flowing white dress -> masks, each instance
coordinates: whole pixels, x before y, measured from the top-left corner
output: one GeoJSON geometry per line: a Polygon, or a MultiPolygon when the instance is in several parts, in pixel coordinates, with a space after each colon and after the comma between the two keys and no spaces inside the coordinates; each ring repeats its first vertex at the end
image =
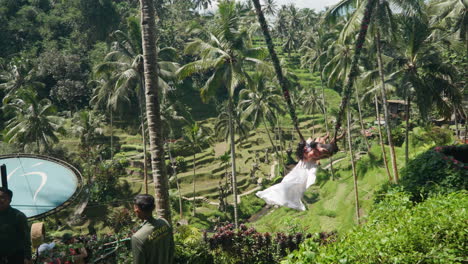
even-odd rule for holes
{"type": "Polygon", "coordinates": [[[285,206],[294,209],[304,211],[305,207],[301,200],[306,189],[316,182],[316,176],[317,166],[314,161],[301,161],[283,178],[281,182],[255,194],[265,200],[267,204],[285,206]]]}

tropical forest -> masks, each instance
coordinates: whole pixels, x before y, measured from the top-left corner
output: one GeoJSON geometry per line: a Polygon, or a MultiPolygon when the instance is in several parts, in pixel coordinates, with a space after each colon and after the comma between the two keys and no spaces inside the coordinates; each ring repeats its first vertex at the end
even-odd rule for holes
{"type": "MultiPolygon", "coordinates": [[[[468,0],[337,0],[331,1],[249,0],[0,0],[0,155],[2,194],[9,190],[9,209],[27,217],[26,244],[32,255],[23,263],[94,263],[267,264],[280,263],[443,264],[468,263],[468,89],[468,0]],[[135,239],[152,220],[167,224],[167,243],[157,249],[170,248],[170,260],[154,262],[138,258],[135,239]],[[293,196],[299,207],[273,200],[291,200],[293,196]],[[151,200],[150,212],[139,204],[151,200]],[[87,252],[78,262],[78,252],[87,252]]],[[[0,209],[0,231],[6,216],[0,209]]],[[[1,254],[0,263],[13,263],[1,254]]]]}

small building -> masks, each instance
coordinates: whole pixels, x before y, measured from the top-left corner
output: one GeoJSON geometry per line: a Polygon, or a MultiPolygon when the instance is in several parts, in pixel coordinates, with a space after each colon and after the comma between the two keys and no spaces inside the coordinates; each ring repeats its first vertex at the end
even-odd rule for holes
{"type": "Polygon", "coordinates": [[[387,100],[389,113],[390,114],[392,118],[401,117],[399,118],[405,119],[405,116],[407,104],[406,101],[402,100],[387,100]]]}

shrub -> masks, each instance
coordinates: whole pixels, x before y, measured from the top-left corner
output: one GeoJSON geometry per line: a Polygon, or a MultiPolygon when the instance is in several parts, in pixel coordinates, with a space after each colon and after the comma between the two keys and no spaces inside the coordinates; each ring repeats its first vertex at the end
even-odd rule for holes
{"type": "Polygon", "coordinates": [[[307,240],[301,245],[299,250],[294,252],[287,257],[283,264],[300,263],[353,263],[372,264],[379,263],[383,264],[398,263],[464,263],[466,259],[466,229],[468,228],[466,207],[468,206],[468,197],[466,192],[462,191],[442,196],[436,196],[414,206],[409,195],[402,193],[390,196],[376,207],[370,214],[366,224],[357,227],[349,233],[342,237],[336,242],[324,246],[313,240],[307,240]]]}
{"type": "MultiPolygon", "coordinates": [[[[239,229],[235,229],[231,223],[227,225],[217,228],[215,233],[212,237],[206,238],[210,249],[210,253],[213,257],[215,263],[225,263],[240,264],[248,263],[263,264],[278,263],[286,254],[298,248],[305,238],[309,238],[313,235],[309,234],[305,235],[299,232],[290,234],[278,233],[274,236],[269,233],[259,233],[253,228],[247,228],[244,224],[240,225],[239,229]]],[[[324,233],[318,236],[319,239],[322,238],[326,240],[335,235],[324,233]]]]}
{"type": "MultiPolygon", "coordinates": [[[[468,171],[462,161],[455,160],[453,156],[444,154],[440,146],[419,155],[408,163],[408,164],[401,172],[401,177],[400,184],[403,190],[412,194],[412,199],[416,201],[422,200],[429,195],[435,193],[446,193],[466,189],[467,185],[466,177],[468,176],[468,171]]],[[[468,146],[463,146],[457,147],[454,149],[466,149],[465,154],[468,150],[468,146]]]]}
{"type": "Polygon", "coordinates": [[[192,226],[186,225],[183,225],[175,227],[174,237],[175,245],[175,263],[179,263],[202,264],[209,264],[214,263],[213,257],[208,253],[208,244],[203,240],[202,233],[196,228],[192,226]]]}
{"type": "Polygon", "coordinates": [[[115,198],[121,195],[118,191],[119,183],[118,179],[121,175],[125,175],[125,170],[123,165],[118,161],[113,161],[111,162],[104,162],[92,168],[93,173],[92,186],[90,190],[90,201],[93,203],[100,203],[104,202],[111,201],[115,198]]]}

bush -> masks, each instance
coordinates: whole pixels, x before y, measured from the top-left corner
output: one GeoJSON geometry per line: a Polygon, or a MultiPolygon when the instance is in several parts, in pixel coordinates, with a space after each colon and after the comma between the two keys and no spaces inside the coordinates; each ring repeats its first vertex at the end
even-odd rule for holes
{"type": "Polygon", "coordinates": [[[104,162],[98,165],[91,169],[93,172],[92,186],[90,190],[90,203],[99,203],[111,201],[117,197],[121,197],[122,194],[118,192],[119,184],[118,180],[120,176],[125,175],[125,169],[119,161],[114,161],[110,162],[104,162]]]}
{"type": "MultiPolygon", "coordinates": [[[[285,255],[299,247],[300,243],[306,238],[310,238],[311,234],[296,233],[292,234],[278,233],[274,236],[269,233],[259,233],[253,228],[248,228],[243,224],[239,226],[239,229],[235,229],[231,223],[225,226],[217,228],[216,232],[213,236],[205,239],[209,245],[210,253],[214,259],[214,263],[226,263],[239,264],[250,263],[263,264],[278,263],[285,255]]],[[[329,234],[322,234],[322,237],[329,237],[329,234]]]]}
{"type": "Polygon", "coordinates": [[[302,263],[353,263],[372,264],[379,263],[383,264],[398,263],[442,263],[446,264],[453,263],[464,263],[466,259],[466,235],[465,231],[468,227],[466,208],[468,204],[468,197],[466,192],[462,191],[443,196],[436,196],[414,206],[409,195],[401,193],[391,196],[377,206],[371,213],[366,224],[357,227],[346,235],[340,238],[338,242],[323,246],[319,242],[312,240],[307,240],[301,245],[299,250],[289,255],[283,264],[302,263]]]}
{"type": "MultiPolygon", "coordinates": [[[[401,172],[401,177],[400,184],[403,190],[410,193],[414,201],[420,201],[424,199],[428,196],[435,193],[447,193],[459,190],[466,190],[467,186],[466,178],[468,175],[468,170],[462,162],[456,160],[451,156],[444,155],[440,146],[419,155],[408,163],[408,164],[401,172]]],[[[468,152],[468,146],[455,147],[459,149],[466,149],[464,153],[468,152]]]]}
{"type": "Polygon", "coordinates": [[[434,145],[443,145],[450,144],[453,139],[453,132],[449,129],[434,126],[430,127],[417,127],[413,129],[410,143],[414,146],[425,144],[434,145]]]}
{"type": "Polygon", "coordinates": [[[208,245],[203,239],[202,234],[198,229],[192,226],[186,225],[176,226],[174,234],[175,248],[175,264],[184,264],[188,263],[193,264],[209,264],[214,263],[213,257],[209,254],[207,254],[209,250],[208,245]]]}

